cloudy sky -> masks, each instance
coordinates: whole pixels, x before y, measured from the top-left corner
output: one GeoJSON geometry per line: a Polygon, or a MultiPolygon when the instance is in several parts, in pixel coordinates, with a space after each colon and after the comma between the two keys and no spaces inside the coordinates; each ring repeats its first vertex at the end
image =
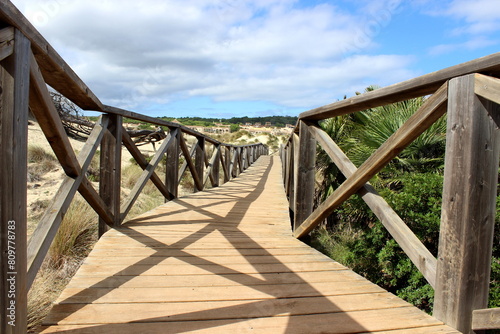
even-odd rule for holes
{"type": "Polygon", "coordinates": [[[153,116],[195,116],[225,118],[243,116],[293,115],[352,95],[370,85],[384,86],[500,51],[500,0],[251,0],[12,0],[104,103],[153,116]]]}

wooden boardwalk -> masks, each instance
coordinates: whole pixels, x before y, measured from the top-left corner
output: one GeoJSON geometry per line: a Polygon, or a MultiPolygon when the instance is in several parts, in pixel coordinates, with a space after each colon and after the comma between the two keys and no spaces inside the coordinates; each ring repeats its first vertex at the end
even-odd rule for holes
{"type": "Polygon", "coordinates": [[[281,165],[277,157],[265,157],[261,158],[238,178],[220,187],[172,201],[125,224],[118,230],[109,231],[103,236],[58,300],[45,322],[44,333],[214,333],[451,333],[457,332],[335,262],[292,237],[287,203],[281,181],[281,165]]]}

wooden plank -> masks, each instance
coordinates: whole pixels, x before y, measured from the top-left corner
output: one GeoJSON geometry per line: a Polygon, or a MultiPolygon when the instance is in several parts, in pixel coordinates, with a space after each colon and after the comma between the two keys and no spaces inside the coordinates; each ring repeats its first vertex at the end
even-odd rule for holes
{"type": "Polygon", "coordinates": [[[299,121],[299,129],[300,133],[298,151],[298,168],[293,172],[297,174],[297,181],[294,185],[295,202],[294,221],[294,230],[295,232],[313,211],[314,188],[315,182],[315,170],[316,148],[316,142],[309,130],[309,126],[302,121],[299,121]]]}
{"type": "MultiPolygon", "coordinates": [[[[273,332],[296,334],[308,333],[312,334],[327,333],[337,334],[369,332],[369,333],[399,329],[405,329],[412,330],[416,328],[425,328],[429,334],[434,333],[442,333],[442,324],[431,317],[410,307],[391,308],[378,310],[355,311],[351,312],[302,315],[287,314],[271,317],[252,317],[252,313],[257,307],[252,308],[252,304],[246,314],[237,319],[210,320],[202,321],[154,322],[154,318],[146,322],[139,322],[123,324],[64,325],[44,330],[40,333],[54,333],[57,329],[77,334],[82,333],[92,334],[105,332],[111,334],[136,333],[186,332],[207,333],[275,333],[273,332]],[[433,328],[438,328],[434,332],[433,328]]],[[[458,332],[449,331],[448,333],[458,334],[458,332]]],[[[226,310],[222,307],[221,312],[226,310]]]]}
{"type": "Polygon", "coordinates": [[[0,30],[0,61],[1,61],[13,54],[14,50],[14,28],[12,27],[7,27],[0,30]]]}
{"type": "Polygon", "coordinates": [[[30,105],[31,111],[35,116],[47,140],[51,146],[54,153],[61,164],[66,174],[71,177],[78,176],[80,168],[73,150],[65,131],[61,120],[52,100],[43,77],[42,77],[40,69],[37,64],[34,56],[32,55],[30,65],[30,78],[31,82],[30,87],[30,105]]]}
{"type": "MultiPolygon", "coordinates": [[[[146,159],[137,147],[125,129],[122,129],[122,140],[123,144],[127,149],[138,164],[143,170],[149,165],[146,159]]],[[[168,190],[166,186],[161,180],[159,176],[154,171],[151,176],[151,180],[153,183],[166,199],[170,200],[174,198],[172,193],[168,190]]]]}
{"type": "Polygon", "coordinates": [[[26,247],[27,221],[26,203],[27,199],[26,187],[27,181],[27,136],[28,108],[30,53],[30,41],[18,30],[14,30],[13,37],[15,41],[12,55],[3,60],[0,65],[0,157],[0,220],[0,306],[2,310],[0,314],[0,332],[8,334],[26,333],[27,323],[27,296],[28,288],[26,271],[27,259],[26,247]]]}
{"type": "Polygon", "coordinates": [[[52,202],[46,210],[31,237],[28,243],[27,251],[28,263],[28,287],[31,286],[55,236],[62,220],[72,200],[82,181],[96,151],[104,135],[104,132],[108,124],[107,117],[102,117],[95,125],[89,138],[79,154],[78,163],[82,165],[81,171],[78,177],[74,178],[67,176],[64,179],[52,202]]]}
{"type": "Polygon", "coordinates": [[[83,109],[90,110],[103,111],[100,101],[55,50],[37,30],[10,1],[2,1],[0,4],[0,20],[19,29],[30,41],[37,61],[39,63],[41,71],[47,83],[76,104],[83,109]]]}
{"type": "Polygon", "coordinates": [[[139,177],[128,198],[121,206],[121,216],[120,221],[123,221],[129,212],[144,187],[159,163],[166,151],[172,143],[177,134],[178,129],[174,129],[176,130],[172,130],[164,140],[162,144],[152,159],[148,166],[142,173],[140,177],[139,177]]]}
{"type": "Polygon", "coordinates": [[[267,317],[291,313],[297,315],[336,313],[348,311],[358,311],[376,308],[382,309],[408,306],[408,304],[388,293],[376,293],[345,296],[309,297],[299,298],[273,299],[241,301],[215,301],[172,303],[157,303],[154,308],[144,303],[116,304],[96,304],[90,309],[81,304],[62,304],[56,305],[49,318],[44,321],[45,324],[65,324],[119,323],[124,314],[133,322],[144,322],[152,318],[159,322],[212,320],[219,319],[236,319],[245,314],[251,314],[251,317],[267,317]]]}
{"type": "MultiPolygon", "coordinates": [[[[360,195],[370,208],[380,220],[399,245],[405,252],[433,288],[436,282],[436,272],[437,260],[408,227],[398,215],[370,184],[366,183],[360,191],[360,195]]],[[[328,134],[318,127],[311,126],[310,130],[323,149],[329,156],[339,169],[346,177],[350,177],[356,172],[357,168],[349,159],[328,134]]]]}
{"type": "Polygon", "coordinates": [[[419,77],[407,81],[382,88],[321,107],[310,110],[299,115],[299,118],[303,120],[320,120],[367,109],[396,102],[407,100],[413,98],[432,94],[448,80],[452,78],[474,73],[480,73],[497,76],[500,74],[500,53],[494,54],[480,58],[419,77]]]}
{"type": "Polygon", "coordinates": [[[122,116],[107,114],[103,116],[108,119],[108,125],[101,143],[100,162],[99,194],[112,213],[114,218],[114,222],[110,225],[103,219],[99,219],[98,235],[101,236],[111,227],[120,225],[122,220],[120,214],[121,178],[122,128],[122,116]]]}
{"type": "Polygon", "coordinates": [[[474,331],[483,330],[496,329],[500,329],[500,308],[490,308],[492,309],[475,310],[473,311],[472,322],[472,328],[474,331]]]}
{"type": "Polygon", "coordinates": [[[171,288],[180,287],[210,287],[214,288],[220,286],[252,286],[256,289],[258,285],[288,285],[291,289],[296,284],[305,282],[339,284],[348,280],[355,281],[363,280],[363,278],[346,269],[337,269],[339,270],[321,271],[309,271],[293,273],[270,273],[248,274],[214,275],[210,274],[200,275],[171,275],[167,278],[157,275],[150,275],[128,276],[124,275],[118,276],[79,275],[75,276],[67,287],[76,288],[87,288],[91,286],[94,288],[130,288],[159,287],[171,288]]]}
{"type": "Polygon", "coordinates": [[[475,74],[475,78],[474,93],[477,95],[487,99],[500,105],[500,80],[492,77],[479,74],[475,74]]]}
{"type": "Polygon", "coordinates": [[[307,282],[295,284],[291,287],[287,285],[263,285],[254,287],[236,286],[222,286],[215,289],[211,287],[207,287],[143,288],[123,288],[117,289],[111,288],[66,288],[59,297],[59,304],[84,303],[104,304],[111,303],[132,303],[139,300],[144,303],[173,302],[194,302],[228,300],[243,300],[289,298],[312,297],[365,294],[372,293],[383,293],[383,289],[367,281],[351,281],[335,285],[328,282],[324,283],[311,283],[307,282]]]}
{"type": "Polygon", "coordinates": [[[173,142],[167,150],[166,157],[166,167],[165,184],[171,196],[165,196],[165,200],[171,200],[178,197],[179,161],[179,145],[180,147],[179,138],[182,134],[181,131],[177,131],[177,133],[173,140],[173,142]]]}
{"type": "Polygon", "coordinates": [[[378,172],[382,169],[407,146],[443,115],[446,110],[447,92],[448,85],[445,84],[432,96],[427,100],[417,112],[413,115],[378,149],[362,164],[358,170],[341,185],[321,204],[318,207],[294,233],[295,236],[299,238],[308,234],[311,230],[332,213],[335,209],[356,192],[378,172]]]}
{"type": "Polygon", "coordinates": [[[496,196],[500,147],[500,139],[498,127],[488,114],[499,113],[499,105],[489,101],[481,101],[475,93],[476,78],[473,74],[468,76],[452,79],[449,85],[449,94],[444,184],[436,284],[434,314],[438,319],[464,333],[473,333],[471,327],[473,310],[487,308],[493,237],[496,209],[496,196]]]}

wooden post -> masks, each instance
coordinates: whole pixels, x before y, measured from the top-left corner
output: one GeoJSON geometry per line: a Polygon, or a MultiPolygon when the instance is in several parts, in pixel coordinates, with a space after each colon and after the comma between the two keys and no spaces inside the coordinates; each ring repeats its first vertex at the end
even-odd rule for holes
{"type": "MultiPolygon", "coordinates": [[[[199,137],[197,139],[198,141],[198,145],[196,149],[195,158],[195,168],[200,179],[203,180],[205,165],[205,138],[203,137],[199,137]]],[[[204,188],[205,185],[203,183],[202,187],[204,188]]]]}
{"type": "Polygon", "coordinates": [[[215,153],[214,151],[215,156],[213,161],[212,172],[213,177],[214,181],[213,187],[218,187],[220,184],[220,163],[221,159],[220,158],[222,146],[220,145],[214,145],[214,147],[215,153]]]}
{"type": "MultiPolygon", "coordinates": [[[[104,202],[107,204],[114,217],[114,226],[118,226],[121,224],[120,201],[121,179],[121,162],[122,116],[112,114],[108,114],[104,116],[109,118],[108,132],[107,130],[101,142],[100,169],[100,178],[99,193],[104,202]]],[[[104,220],[99,219],[99,237],[103,235],[109,228],[104,220]]]]}
{"type": "MultiPolygon", "coordinates": [[[[315,168],[316,146],[316,141],[310,132],[307,124],[300,120],[299,124],[300,130],[299,134],[298,157],[297,161],[298,165],[294,172],[297,178],[294,184],[295,205],[294,218],[294,230],[298,228],[302,223],[313,211],[314,188],[315,182],[315,168]]],[[[293,147],[295,152],[297,147],[293,147]]]]}
{"type": "Polygon", "coordinates": [[[30,48],[30,41],[16,29],[14,33],[14,53],[1,62],[0,71],[0,139],[0,166],[1,170],[0,177],[0,261],[0,309],[0,333],[10,334],[19,333],[26,333],[27,325],[27,215],[26,211],[27,195],[27,133],[29,90],[30,48]]]}
{"type": "Polygon", "coordinates": [[[232,172],[230,168],[231,166],[231,147],[229,146],[224,146],[223,148],[225,153],[225,157],[224,162],[226,165],[226,169],[228,172],[228,173],[224,175],[224,183],[230,181],[232,174],[232,172]]]}
{"type": "MultiPolygon", "coordinates": [[[[166,186],[173,198],[178,198],[178,190],[179,168],[180,140],[179,136],[182,135],[181,131],[177,131],[177,134],[173,140],[173,142],[167,151],[166,158],[166,186]]],[[[175,129],[170,129],[171,131],[175,129]]],[[[164,200],[167,201],[167,198],[164,200]]]]}
{"type": "Polygon", "coordinates": [[[489,114],[500,113],[499,106],[480,98],[474,94],[474,75],[468,75],[450,80],[449,86],[448,117],[443,199],[435,297],[434,316],[449,325],[464,333],[474,333],[471,328],[472,310],[487,308],[493,234],[496,208],[496,194],[499,159],[499,130],[489,114]]]}

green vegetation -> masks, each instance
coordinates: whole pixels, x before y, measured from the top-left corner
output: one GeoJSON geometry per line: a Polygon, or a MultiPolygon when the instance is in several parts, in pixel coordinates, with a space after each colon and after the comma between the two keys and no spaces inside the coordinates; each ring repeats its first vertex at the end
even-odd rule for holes
{"type": "MultiPolygon", "coordinates": [[[[356,195],[346,202],[330,216],[324,226],[315,230],[312,235],[312,245],[329,256],[359,273],[378,285],[399,296],[428,312],[432,312],[434,291],[420,273],[360,197],[356,195]]],[[[437,256],[443,180],[446,124],[446,119],[442,118],[426,131],[376,176],[371,180],[372,184],[407,224],[433,255],[437,256]]],[[[326,120],[321,123],[322,128],[329,134],[357,166],[361,164],[425,102],[425,98],[418,98],[407,101],[326,120]]],[[[317,158],[318,185],[316,195],[316,203],[321,202],[335,190],[345,179],[323,150],[319,150],[317,158]]],[[[490,307],[500,307],[500,214],[497,218],[492,264],[490,307]]]]}
{"type": "Polygon", "coordinates": [[[230,127],[230,132],[232,133],[236,132],[240,130],[240,126],[237,124],[231,124],[230,127]]]}

